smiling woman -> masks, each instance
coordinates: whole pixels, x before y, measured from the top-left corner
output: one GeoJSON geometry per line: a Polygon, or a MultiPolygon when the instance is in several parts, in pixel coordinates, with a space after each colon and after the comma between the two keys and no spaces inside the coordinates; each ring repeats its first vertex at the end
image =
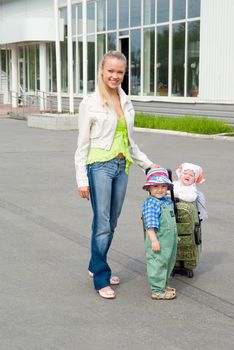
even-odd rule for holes
{"type": "Polygon", "coordinates": [[[119,215],[120,215],[127,187],[129,166],[134,162],[144,169],[155,166],[138,147],[133,139],[134,112],[132,103],[120,86],[124,77],[127,62],[125,57],[120,51],[110,51],[104,55],[99,67],[98,84],[96,92],[83,100],[80,105],[79,116],[79,128],[78,147],[75,156],[76,173],[78,189],[81,198],[91,199],[93,213],[91,255],[88,269],[94,283],[94,287],[102,298],[115,299],[115,293],[111,286],[115,280],[119,282],[118,276],[112,276],[111,269],[107,262],[107,254],[111,244],[119,215]]]}

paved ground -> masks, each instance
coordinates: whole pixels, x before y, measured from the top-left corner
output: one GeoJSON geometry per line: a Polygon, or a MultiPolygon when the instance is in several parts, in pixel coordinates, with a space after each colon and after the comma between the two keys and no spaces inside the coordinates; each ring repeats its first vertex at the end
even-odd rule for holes
{"type": "Polygon", "coordinates": [[[234,341],[234,273],[233,202],[234,142],[157,134],[136,133],[135,137],[140,147],[156,162],[173,169],[181,162],[188,161],[200,164],[204,167],[207,180],[201,187],[206,196],[210,219],[203,225],[203,253],[193,279],[176,275],[171,284],[177,288],[178,296],[176,300],[165,302],[151,301],[147,279],[140,213],[145,194],[141,189],[145,179],[143,172],[135,166],[131,169],[127,198],[110,255],[110,262],[115,273],[120,276],[122,283],[116,288],[117,298],[112,301],[103,300],[93,291],[91,279],[87,275],[87,265],[89,257],[91,211],[88,201],[80,199],[76,193],[73,155],[76,147],[77,131],[51,131],[28,128],[25,121],[0,118],[0,296],[0,350],[97,350],[102,349],[125,350],[129,349],[206,350],[232,349],[234,341]]]}

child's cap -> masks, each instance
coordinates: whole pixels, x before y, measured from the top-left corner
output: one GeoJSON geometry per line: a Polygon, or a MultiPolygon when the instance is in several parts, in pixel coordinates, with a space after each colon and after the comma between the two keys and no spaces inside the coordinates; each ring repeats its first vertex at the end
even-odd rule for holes
{"type": "Polygon", "coordinates": [[[146,182],[143,187],[144,190],[148,190],[149,186],[153,186],[161,184],[167,184],[169,189],[174,187],[173,186],[173,185],[169,178],[169,176],[167,170],[163,168],[159,167],[159,168],[150,169],[148,173],[147,172],[146,182]]]}
{"type": "Polygon", "coordinates": [[[204,173],[202,168],[198,165],[197,165],[190,163],[182,163],[176,171],[178,178],[180,178],[182,172],[188,170],[192,170],[194,172],[195,176],[195,183],[199,184],[205,181],[204,177],[204,173]]]}

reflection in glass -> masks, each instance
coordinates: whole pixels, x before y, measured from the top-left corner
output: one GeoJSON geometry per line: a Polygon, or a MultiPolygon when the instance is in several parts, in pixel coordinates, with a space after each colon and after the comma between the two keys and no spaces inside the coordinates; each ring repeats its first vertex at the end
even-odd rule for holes
{"type": "Polygon", "coordinates": [[[131,95],[139,95],[140,93],[140,80],[141,60],[141,45],[140,34],[140,30],[132,30],[130,36],[131,34],[131,48],[130,52],[131,60],[130,58],[131,66],[131,72],[130,91],[131,95]]]}
{"type": "Polygon", "coordinates": [[[141,0],[130,0],[131,2],[131,12],[130,10],[131,18],[131,26],[133,27],[142,25],[141,24],[141,0]]]}
{"type": "Polygon", "coordinates": [[[28,54],[29,72],[29,90],[34,90],[36,89],[35,84],[36,66],[36,62],[35,47],[33,46],[29,46],[28,49],[28,54]]]}
{"type": "Polygon", "coordinates": [[[155,22],[155,0],[145,0],[144,3],[144,25],[154,24],[155,22]]]}
{"type": "Polygon", "coordinates": [[[119,0],[119,28],[125,28],[129,27],[129,0],[119,0]]]}
{"type": "Polygon", "coordinates": [[[88,37],[87,49],[88,55],[88,84],[87,88],[88,92],[90,92],[94,91],[95,85],[95,36],[93,35],[89,36],[88,37]]]}
{"type": "Polygon", "coordinates": [[[72,35],[76,35],[77,34],[76,31],[77,15],[76,13],[77,7],[77,5],[72,5],[72,35]]]}
{"type": "Polygon", "coordinates": [[[68,73],[67,69],[68,65],[67,56],[67,40],[60,42],[60,46],[61,64],[61,88],[62,92],[67,92],[68,90],[68,73]]]}
{"type": "Polygon", "coordinates": [[[64,23],[63,22],[64,26],[64,38],[68,37],[67,36],[67,8],[61,8],[60,11],[60,17],[63,19],[64,23]]]}
{"type": "Polygon", "coordinates": [[[106,35],[104,34],[101,34],[97,35],[97,66],[99,66],[99,64],[102,59],[102,58],[106,51],[106,35]]]}
{"type": "Polygon", "coordinates": [[[73,38],[73,44],[72,42],[73,48],[73,85],[74,93],[77,93],[77,70],[78,68],[76,62],[76,44],[77,46],[76,38],[73,38]]]}
{"type": "Polygon", "coordinates": [[[82,93],[83,91],[83,42],[82,37],[79,37],[78,40],[78,63],[77,65],[79,70],[78,71],[78,82],[79,90],[78,92],[82,93]]]}
{"type": "Polygon", "coordinates": [[[169,20],[169,0],[158,0],[157,5],[157,23],[168,22],[169,20]]]}
{"type": "Polygon", "coordinates": [[[106,1],[104,0],[98,0],[97,3],[97,31],[102,31],[106,30],[106,1]]]}
{"type": "Polygon", "coordinates": [[[108,39],[107,45],[107,49],[108,51],[112,50],[116,50],[116,33],[114,32],[110,33],[108,33],[107,36],[107,41],[108,39]]]}
{"type": "Polygon", "coordinates": [[[57,90],[56,70],[56,60],[55,47],[55,43],[50,43],[46,45],[47,47],[48,66],[49,67],[48,74],[49,88],[49,92],[56,92],[57,90]]]}
{"type": "Polygon", "coordinates": [[[79,4],[77,7],[78,9],[78,34],[82,34],[83,33],[82,22],[82,5],[79,4]]]}
{"type": "Polygon", "coordinates": [[[195,21],[193,22],[189,22],[188,25],[188,53],[187,58],[188,56],[187,67],[187,96],[189,96],[196,97],[198,93],[199,81],[199,58],[200,36],[200,23],[199,21],[195,21]]]}
{"type": "Polygon", "coordinates": [[[173,95],[180,96],[184,96],[184,69],[185,47],[185,26],[184,22],[179,24],[174,24],[173,27],[173,42],[172,63],[172,91],[173,95]]]}
{"type": "Polygon", "coordinates": [[[107,29],[110,30],[115,30],[116,28],[116,15],[117,11],[116,6],[116,0],[108,0],[107,3],[107,29]]]}
{"type": "Polygon", "coordinates": [[[186,0],[173,0],[173,20],[176,20],[185,19],[185,12],[186,0]]]}
{"type": "Polygon", "coordinates": [[[151,29],[145,29],[144,32],[144,64],[143,73],[143,94],[146,95],[154,95],[154,85],[155,79],[154,74],[154,70],[155,64],[154,66],[155,50],[155,29],[153,28],[151,29]]]}
{"type": "Polygon", "coordinates": [[[188,0],[188,18],[195,17],[199,17],[200,15],[200,0],[188,0]]]}
{"type": "Polygon", "coordinates": [[[167,96],[168,94],[168,66],[169,44],[169,29],[168,25],[164,25],[166,26],[161,26],[157,27],[157,66],[156,64],[157,70],[157,95],[163,96],[167,96]]]}
{"type": "Polygon", "coordinates": [[[93,33],[95,30],[95,9],[94,5],[96,4],[92,3],[87,3],[87,33],[93,33]]]}

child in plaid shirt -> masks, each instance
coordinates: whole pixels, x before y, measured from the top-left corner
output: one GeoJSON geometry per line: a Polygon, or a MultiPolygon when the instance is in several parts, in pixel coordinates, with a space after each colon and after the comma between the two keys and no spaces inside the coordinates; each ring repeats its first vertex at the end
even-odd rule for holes
{"type": "Polygon", "coordinates": [[[149,171],[147,175],[146,182],[142,189],[148,190],[150,195],[145,201],[143,207],[142,214],[144,222],[146,233],[145,245],[147,262],[147,273],[149,281],[151,285],[152,299],[159,300],[168,300],[176,298],[176,289],[168,286],[168,281],[175,264],[176,259],[177,237],[177,231],[173,203],[167,196],[168,189],[173,186],[173,185],[169,178],[167,170],[163,168],[156,168],[149,171]]]}

